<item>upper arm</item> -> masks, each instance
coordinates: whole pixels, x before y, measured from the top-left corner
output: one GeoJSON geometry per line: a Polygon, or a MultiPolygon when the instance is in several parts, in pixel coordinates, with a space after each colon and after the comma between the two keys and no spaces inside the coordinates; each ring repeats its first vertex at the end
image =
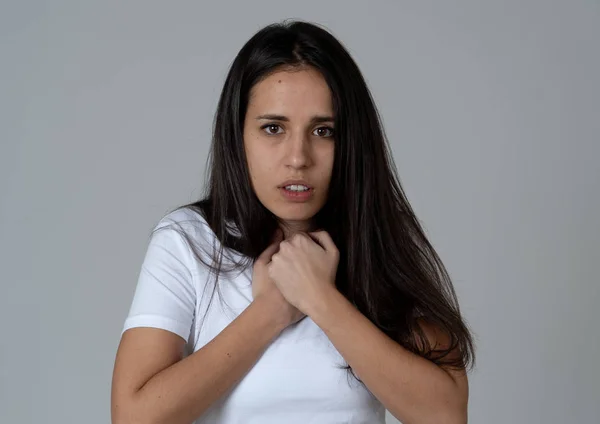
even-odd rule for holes
{"type": "Polygon", "coordinates": [[[182,359],[185,345],[185,340],[170,331],[154,328],[134,328],[128,330],[123,334],[117,351],[113,373],[112,388],[112,402],[113,414],[137,393],[147,381],[160,372],[182,359]]]}
{"type": "Polygon", "coordinates": [[[194,317],[197,294],[195,284],[194,274],[192,270],[192,258],[189,246],[179,232],[171,227],[157,229],[151,237],[141,268],[131,306],[123,328],[123,334],[126,330],[136,327],[149,327],[158,328],[172,332],[186,340],[189,338],[194,317]]]}
{"type": "MultiPolygon", "coordinates": [[[[418,324],[423,331],[431,347],[437,350],[444,350],[450,348],[450,337],[436,326],[422,319],[418,319],[418,324]]],[[[458,392],[465,402],[467,402],[469,390],[467,373],[465,369],[458,369],[442,366],[441,368],[452,378],[456,385],[458,392]]],[[[457,347],[448,354],[447,359],[460,359],[461,353],[457,347]]]]}
{"type": "Polygon", "coordinates": [[[191,334],[195,314],[196,296],[195,282],[191,268],[190,251],[182,236],[174,229],[160,229],[153,234],[149,243],[139,276],[130,309],[124,325],[114,365],[112,388],[112,401],[113,413],[131,400],[136,393],[154,376],[183,358],[185,346],[191,334]]]}

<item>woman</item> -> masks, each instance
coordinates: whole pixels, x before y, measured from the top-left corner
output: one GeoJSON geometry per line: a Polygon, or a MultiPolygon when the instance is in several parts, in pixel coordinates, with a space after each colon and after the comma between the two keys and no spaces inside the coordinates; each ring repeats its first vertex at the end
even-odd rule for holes
{"type": "Polygon", "coordinates": [[[208,191],[202,200],[169,213],[154,228],[115,362],[112,392],[112,422],[207,423],[383,423],[385,408],[403,423],[464,423],[467,419],[468,384],[466,374],[474,359],[472,337],[460,314],[452,284],[441,261],[426,238],[399,184],[376,108],[359,69],[342,45],[325,30],[303,21],[268,26],[253,36],[239,52],[227,76],[215,118],[208,191]]]}

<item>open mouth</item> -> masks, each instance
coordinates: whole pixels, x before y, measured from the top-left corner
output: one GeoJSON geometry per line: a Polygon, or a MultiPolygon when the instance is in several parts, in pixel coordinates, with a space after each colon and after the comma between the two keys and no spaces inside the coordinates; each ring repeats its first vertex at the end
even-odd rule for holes
{"type": "Polygon", "coordinates": [[[299,185],[287,185],[289,186],[280,187],[280,191],[284,197],[289,200],[296,201],[305,201],[311,198],[313,194],[314,189],[310,187],[299,185]]]}

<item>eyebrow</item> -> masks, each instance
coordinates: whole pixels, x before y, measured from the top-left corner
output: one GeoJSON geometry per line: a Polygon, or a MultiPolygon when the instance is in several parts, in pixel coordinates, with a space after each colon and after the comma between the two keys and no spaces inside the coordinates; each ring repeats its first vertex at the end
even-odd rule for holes
{"type": "MultiPolygon", "coordinates": [[[[255,118],[258,120],[273,120],[278,121],[289,122],[289,118],[285,116],[281,115],[271,114],[261,115],[255,118]]],[[[330,122],[334,122],[334,118],[331,116],[314,116],[311,118],[311,122],[315,123],[330,122]]]]}

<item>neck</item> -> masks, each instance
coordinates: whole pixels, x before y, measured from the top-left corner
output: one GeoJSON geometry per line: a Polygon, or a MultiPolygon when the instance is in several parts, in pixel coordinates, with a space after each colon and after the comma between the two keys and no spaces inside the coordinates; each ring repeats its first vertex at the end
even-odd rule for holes
{"type": "Polygon", "coordinates": [[[305,233],[313,231],[313,226],[312,222],[308,221],[285,221],[280,224],[280,228],[284,231],[284,239],[291,238],[294,234],[299,233],[305,233]]]}

